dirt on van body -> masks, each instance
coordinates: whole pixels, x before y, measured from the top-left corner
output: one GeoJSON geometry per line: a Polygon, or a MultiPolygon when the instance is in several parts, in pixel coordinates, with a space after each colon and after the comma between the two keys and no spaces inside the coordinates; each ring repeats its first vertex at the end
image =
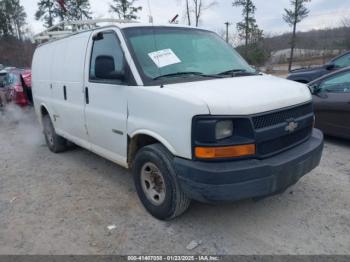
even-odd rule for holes
{"type": "Polygon", "coordinates": [[[0,115],[0,254],[201,254],[205,253],[214,254],[350,254],[350,142],[337,139],[327,139],[321,166],[303,178],[295,185],[282,194],[255,202],[250,200],[213,206],[193,202],[188,212],[174,221],[164,222],[152,218],[144,209],[138,200],[130,173],[126,170],[94,154],[80,148],[74,148],[67,152],[60,154],[52,154],[45,145],[39,126],[32,110],[22,110],[12,107],[4,115],[0,115]],[[197,243],[192,249],[191,243],[197,243]]]}

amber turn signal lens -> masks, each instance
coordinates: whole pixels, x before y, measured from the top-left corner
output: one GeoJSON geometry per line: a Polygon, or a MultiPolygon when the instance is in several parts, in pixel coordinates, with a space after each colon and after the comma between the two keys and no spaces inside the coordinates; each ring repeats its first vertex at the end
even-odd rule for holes
{"type": "Polygon", "coordinates": [[[224,147],[196,147],[195,150],[195,154],[196,158],[209,159],[222,158],[239,157],[253,155],[255,154],[256,150],[255,144],[249,144],[245,145],[232,146],[224,147]]]}

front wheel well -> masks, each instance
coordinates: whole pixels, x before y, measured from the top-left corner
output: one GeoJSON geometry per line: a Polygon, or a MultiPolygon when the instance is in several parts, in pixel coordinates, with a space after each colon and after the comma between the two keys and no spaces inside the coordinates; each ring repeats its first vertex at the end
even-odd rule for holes
{"type": "Polygon", "coordinates": [[[132,137],[128,137],[128,158],[127,156],[129,168],[131,168],[135,157],[137,152],[142,148],[149,145],[159,143],[161,142],[151,136],[143,134],[139,134],[131,138],[132,137]]]}
{"type": "Polygon", "coordinates": [[[46,117],[44,116],[49,115],[49,113],[45,106],[41,106],[40,110],[41,116],[41,118],[46,117]]]}

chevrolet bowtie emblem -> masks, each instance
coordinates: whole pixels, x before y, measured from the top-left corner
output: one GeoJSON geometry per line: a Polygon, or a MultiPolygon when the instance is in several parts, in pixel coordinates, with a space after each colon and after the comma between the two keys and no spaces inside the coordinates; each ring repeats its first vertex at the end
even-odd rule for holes
{"type": "Polygon", "coordinates": [[[290,133],[294,132],[297,128],[298,128],[299,124],[293,121],[289,122],[288,123],[288,124],[285,129],[285,131],[289,132],[290,133]]]}

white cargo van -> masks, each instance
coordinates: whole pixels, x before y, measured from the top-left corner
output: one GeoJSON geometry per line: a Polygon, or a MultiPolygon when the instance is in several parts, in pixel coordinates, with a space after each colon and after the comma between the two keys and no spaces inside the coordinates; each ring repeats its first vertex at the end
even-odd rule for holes
{"type": "Polygon", "coordinates": [[[65,150],[69,141],[94,152],[132,171],[138,196],[147,210],[157,219],[172,219],[185,211],[192,200],[207,202],[232,201],[248,198],[259,198],[282,192],[319,164],[323,147],[323,136],[321,132],[313,128],[314,118],[312,99],[309,89],[305,85],[260,73],[249,66],[235,50],[214,33],[206,30],[177,26],[156,26],[136,24],[122,24],[91,29],[40,45],[36,50],[33,61],[33,89],[35,109],[43,128],[47,144],[51,151],[57,153],[65,150]]]}

